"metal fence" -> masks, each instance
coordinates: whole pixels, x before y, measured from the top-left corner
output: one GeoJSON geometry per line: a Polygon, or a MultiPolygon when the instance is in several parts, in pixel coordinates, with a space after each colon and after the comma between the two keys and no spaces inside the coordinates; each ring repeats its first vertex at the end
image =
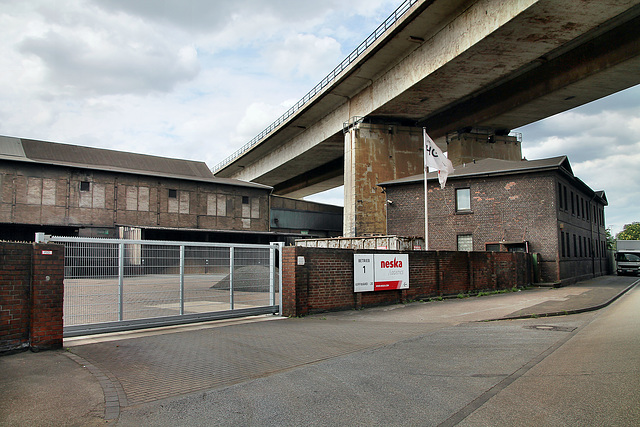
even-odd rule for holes
{"type": "Polygon", "coordinates": [[[38,234],[37,241],[65,244],[64,311],[64,337],[93,333],[108,332],[262,314],[278,314],[282,305],[280,272],[281,244],[261,245],[236,245],[209,243],[153,241],[46,236],[38,234]]]}

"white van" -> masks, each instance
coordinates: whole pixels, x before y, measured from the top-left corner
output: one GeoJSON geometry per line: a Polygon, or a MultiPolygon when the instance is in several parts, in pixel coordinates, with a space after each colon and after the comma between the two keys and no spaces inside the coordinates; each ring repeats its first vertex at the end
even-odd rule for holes
{"type": "Polygon", "coordinates": [[[640,275],[640,241],[636,240],[617,240],[617,250],[615,257],[617,268],[617,275],[623,275],[629,274],[634,275],[640,275]]]}

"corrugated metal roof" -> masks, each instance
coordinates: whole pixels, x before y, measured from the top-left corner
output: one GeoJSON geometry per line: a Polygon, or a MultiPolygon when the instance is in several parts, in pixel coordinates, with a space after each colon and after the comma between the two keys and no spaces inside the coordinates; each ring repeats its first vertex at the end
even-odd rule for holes
{"type": "Polygon", "coordinates": [[[21,139],[26,158],[46,163],[50,162],[71,164],[85,167],[96,166],[134,170],[203,178],[209,178],[214,176],[204,162],[193,161],[161,157],[111,150],[25,139],[21,139]]]}
{"type": "Polygon", "coordinates": [[[24,158],[25,154],[20,139],[10,137],[0,136],[0,155],[20,158],[24,158]]]}
{"type": "Polygon", "coordinates": [[[170,178],[202,181],[227,185],[232,185],[266,189],[272,187],[240,180],[215,177],[208,167],[205,162],[155,156],[97,148],[27,139],[22,139],[0,136],[0,158],[14,160],[87,169],[165,177],[170,178]]]}

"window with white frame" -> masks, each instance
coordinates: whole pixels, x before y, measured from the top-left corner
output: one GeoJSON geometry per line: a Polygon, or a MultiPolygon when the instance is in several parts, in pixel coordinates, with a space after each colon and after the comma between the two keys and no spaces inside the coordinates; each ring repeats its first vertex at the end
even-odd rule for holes
{"type": "Polygon", "coordinates": [[[471,207],[470,188],[457,188],[456,191],[456,212],[471,212],[471,207]]]}

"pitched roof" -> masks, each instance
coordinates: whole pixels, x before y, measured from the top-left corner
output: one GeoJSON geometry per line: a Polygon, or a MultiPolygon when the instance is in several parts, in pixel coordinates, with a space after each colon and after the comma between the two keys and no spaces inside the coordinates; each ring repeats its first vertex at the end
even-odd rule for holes
{"type": "Polygon", "coordinates": [[[0,136],[0,159],[80,168],[124,173],[201,181],[229,185],[234,185],[268,189],[272,187],[239,180],[215,177],[205,162],[155,156],[112,150],[43,141],[0,136]]]}
{"type": "MultiPolygon", "coordinates": [[[[466,178],[494,176],[499,176],[546,171],[547,170],[559,170],[567,175],[577,183],[600,198],[606,206],[607,204],[606,196],[603,191],[594,192],[590,187],[574,175],[569,161],[567,156],[559,156],[544,159],[532,160],[511,161],[489,158],[476,161],[456,166],[454,173],[448,175],[447,181],[452,180],[466,178]]],[[[378,184],[380,186],[385,187],[410,183],[422,182],[424,179],[424,174],[420,174],[394,180],[388,181],[378,184]]],[[[427,174],[427,180],[437,180],[437,172],[431,172],[427,174]]]]}
{"type": "MultiPolygon", "coordinates": [[[[484,159],[456,166],[454,173],[448,175],[448,180],[459,178],[477,176],[504,175],[508,174],[538,171],[548,169],[557,169],[561,168],[573,176],[572,169],[566,156],[559,156],[545,159],[535,160],[509,161],[491,158],[484,159]]],[[[420,174],[385,182],[378,184],[381,186],[387,186],[422,181],[424,180],[424,175],[420,174]]],[[[430,172],[427,176],[427,180],[437,179],[437,172],[430,172]]]]}

